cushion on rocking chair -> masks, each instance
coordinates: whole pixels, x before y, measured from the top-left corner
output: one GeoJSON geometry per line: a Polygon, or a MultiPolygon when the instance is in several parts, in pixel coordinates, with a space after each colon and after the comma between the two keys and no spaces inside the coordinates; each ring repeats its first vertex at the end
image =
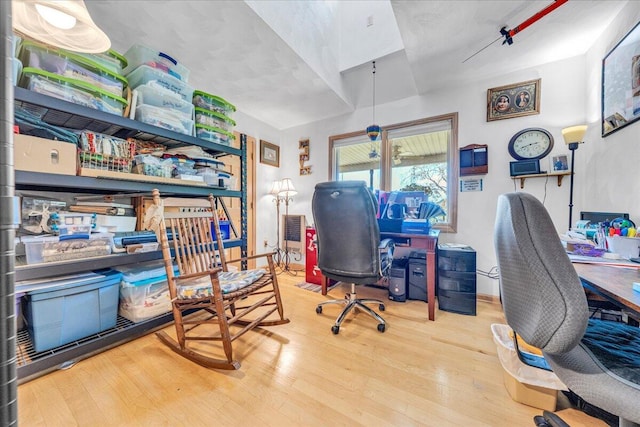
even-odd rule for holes
{"type": "MultiPolygon", "coordinates": [[[[234,272],[222,272],[218,273],[218,277],[223,294],[234,292],[250,285],[262,277],[267,272],[263,269],[253,269],[234,272]]],[[[177,282],[177,294],[179,299],[197,299],[212,296],[213,292],[210,277],[208,276],[201,277],[177,282]]]]}

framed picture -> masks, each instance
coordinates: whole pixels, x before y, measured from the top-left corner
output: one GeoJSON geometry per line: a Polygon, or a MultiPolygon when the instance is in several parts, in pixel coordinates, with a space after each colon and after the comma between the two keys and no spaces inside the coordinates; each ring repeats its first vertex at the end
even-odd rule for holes
{"type": "Polygon", "coordinates": [[[569,169],[568,162],[568,156],[566,155],[559,155],[555,156],[552,156],[552,160],[551,169],[554,171],[566,171],[569,169]]]}
{"type": "Polygon", "coordinates": [[[260,139],[260,162],[272,166],[279,167],[279,146],[260,139]]]}
{"type": "Polygon", "coordinates": [[[540,113],[540,87],[541,79],[539,79],[488,89],[487,96],[487,121],[491,121],[516,117],[538,114],[540,113]]]}
{"type": "Polygon", "coordinates": [[[300,175],[310,175],[311,173],[311,166],[300,167],[300,175]]]}
{"type": "Polygon", "coordinates": [[[309,153],[309,140],[307,139],[303,140],[300,140],[299,143],[299,149],[302,150],[303,153],[308,155],[309,153]]]}
{"type": "Polygon", "coordinates": [[[631,31],[624,36],[604,58],[602,64],[602,136],[604,137],[640,119],[640,22],[631,31]]]}

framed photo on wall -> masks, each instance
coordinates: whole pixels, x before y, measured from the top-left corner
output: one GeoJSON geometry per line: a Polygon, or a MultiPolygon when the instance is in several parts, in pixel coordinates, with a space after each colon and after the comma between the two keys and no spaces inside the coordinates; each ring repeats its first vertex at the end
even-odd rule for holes
{"type": "Polygon", "coordinates": [[[541,79],[537,79],[509,85],[488,89],[487,96],[487,121],[491,121],[516,117],[538,114],[540,113],[540,87],[541,79]]]}
{"type": "Polygon", "coordinates": [[[640,22],[631,31],[624,36],[604,58],[602,64],[602,136],[604,137],[640,119],[640,22]]]}
{"type": "Polygon", "coordinates": [[[276,167],[279,167],[279,146],[260,139],[260,162],[269,165],[276,167]]]}

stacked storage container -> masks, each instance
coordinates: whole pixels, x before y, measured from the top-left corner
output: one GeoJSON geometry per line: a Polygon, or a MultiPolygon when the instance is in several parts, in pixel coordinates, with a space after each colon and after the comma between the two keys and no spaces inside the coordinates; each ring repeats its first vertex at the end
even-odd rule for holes
{"type": "Polygon", "coordinates": [[[235,138],[232,132],[236,122],[229,116],[237,109],[233,105],[220,97],[199,90],[193,91],[193,104],[195,107],[196,137],[212,142],[225,145],[230,145],[235,138]]]}
{"type": "Polygon", "coordinates": [[[133,322],[137,322],[169,312],[171,308],[171,304],[164,261],[150,261],[128,266],[116,267],[122,274],[122,280],[120,284],[120,295],[119,314],[133,322]]]}
{"type": "MultiPolygon", "coordinates": [[[[105,66],[103,56],[89,55],[82,55],[50,47],[29,41],[21,41],[18,57],[22,63],[23,67],[19,85],[33,91],[64,100],[117,115],[121,115],[129,102],[122,95],[128,84],[127,79],[122,76],[117,67],[105,66]]],[[[119,62],[116,58],[113,63],[119,62]]]]}
{"type": "Polygon", "coordinates": [[[128,62],[124,72],[128,79],[131,87],[137,94],[137,104],[135,112],[135,119],[145,123],[171,130],[182,134],[193,135],[193,107],[191,103],[193,88],[188,85],[189,70],[165,53],[140,45],[134,45],[124,55],[128,62]]]}

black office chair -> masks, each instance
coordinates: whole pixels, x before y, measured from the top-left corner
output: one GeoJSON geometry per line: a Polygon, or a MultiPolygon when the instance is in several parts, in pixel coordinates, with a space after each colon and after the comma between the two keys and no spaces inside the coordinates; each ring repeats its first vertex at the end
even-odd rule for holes
{"type": "Polygon", "coordinates": [[[327,301],[318,304],[316,312],[320,314],[325,304],[346,304],[332,328],[333,334],[338,334],[341,325],[347,314],[356,307],[371,316],[378,321],[378,331],[384,332],[386,328],[385,320],[377,313],[364,304],[373,303],[378,304],[379,310],[384,312],[385,306],[381,300],[373,299],[358,299],[356,295],[355,284],[374,284],[386,275],[391,265],[393,254],[393,240],[387,239],[381,242],[376,214],[377,206],[375,197],[362,181],[335,181],[316,184],[312,202],[312,209],[317,235],[318,266],[324,276],[334,280],[351,283],[351,292],[344,299],[327,301]]]}
{"type": "Polygon", "coordinates": [[[494,243],[499,268],[502,303],[507,322],[526,342],[541,349],[552,369],[571,391],[588,403],[619,417],[621,426],[630,426],[640,422],[640,329],[620,323],[589,319],[586,297],[579,278],[568,257],[545,207],[534,197],[526,193],[512,193],[499,196],[494,234],[494,243]]]}

